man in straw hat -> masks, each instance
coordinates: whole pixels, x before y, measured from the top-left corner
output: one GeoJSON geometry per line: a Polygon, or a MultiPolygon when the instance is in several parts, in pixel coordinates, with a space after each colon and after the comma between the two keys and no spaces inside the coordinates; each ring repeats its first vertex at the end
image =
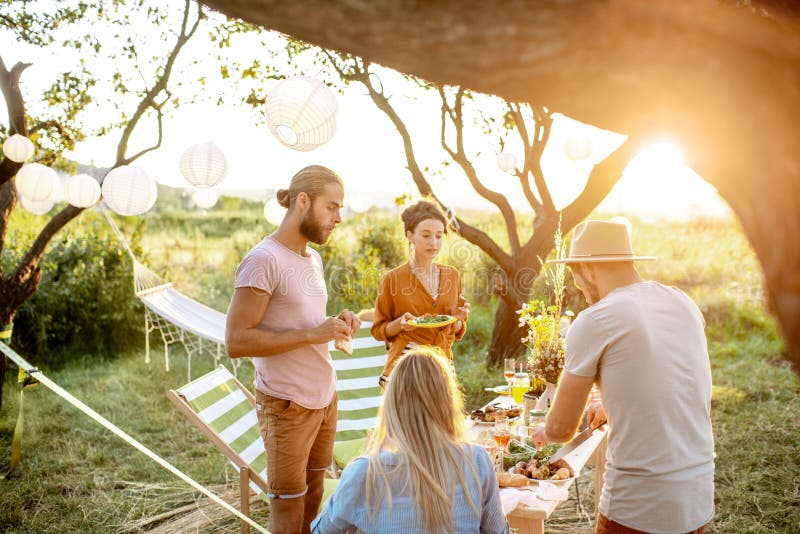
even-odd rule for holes
{"type": "Polygon", "coordinates": [[[540,445],[550,441],[567,442],[577,430],[593,384],[598,385],[603,401],[590,403],[588,421],[592,428],[610,422],[605,477],[598,513],[596,533],[670,533],[701,532],[714,515],[714,450],[710,416],[711,378],[703,316],[691,299],[679,289],[641,278],[633,262],[656,258],[633,255],[627,223],[589,220],[576,226],[568,257],[552,261],[569,265],[576,285],[582,291],[589,305],[574,321],[567,335],[564,371],[544,427],[535,429],[535,441],[540,445]]]}

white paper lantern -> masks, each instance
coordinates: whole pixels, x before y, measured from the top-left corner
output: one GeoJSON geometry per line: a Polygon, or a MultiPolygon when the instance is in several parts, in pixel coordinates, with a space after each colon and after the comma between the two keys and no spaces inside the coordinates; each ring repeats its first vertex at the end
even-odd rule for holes
{"type": "Polygon", "coordinates": [[[153,179],[150,180],[150,185],[149,198],[144,210],[145,213],[150,210],[154,205],[157,199],[158,193],[157,182],[153,179]]]}
{"type": "Polygon", "coordinates": [[[276,226],[280,225],[287,212],[286,208],[282,207],[275,198],[266,201],[264,208],[264,215],[268,222],[276,226]]]}
{"type": "Polygon", "coordinates": [[[582,161],[588,159],[593,150],[593,145],[591,139],[585,136],[579,137],[571,137],[565,142],[564,149],[564,153],[570,160],[577,161],[582,161]]]}
{"type": "Polygon", "coordinates": [[[37,163],[25,164],[17,173],[15,180],[17,190],[21,196],[23,196],[32,201],[42,201],[55,197],[59,184],[59,180],[57,174],[50,168],[37,163]]]}
{"type": "Polygon", "coordinates": [[[21,163],[29,159],[34,153],[34,144],[26,137],[19,134],[14,134],[7,139],[3,144],[3,152],[6,157],[12,161],[19,163],[21,163]]]}
{"type": "Polygon", "coordinates": [[[227,164],[225,156],[221,149],[211,142],[192,145],[183,154],[180,161],[180,170],[185,179],[197,188],[209,188],[218,184],[225,178],[227,171],[227,164]]]}
{"type": "Polygon", "coordinates": [[[497,159],[497,164],[500,169],[504,172],[509,173],[513,173],[517,167],[517,163],[516,156],[512,153],[504,151],[498,154],[497,159]]]}
{"type": "Polygon", "coordinates": [[[155,181],[151,178],[139,167],[125,165],[111,170],[105,177],[102,184],[103,199],[110,209],[123,216],[138,215],[147,211],[153,206],[157,197],[157,187],[155,181]]]}
{"type": "Polygon", "coordinates": [[[267,96],[265,107],[268,126],[275,137],[284,145],[299,151],[310,151],[322,145],[331,139],[335,133],[337,120],[337,101],[332,91],[321,81],[306,77],[296,77],[280,81],[267,96]]]}
{"type": "Polygon", "coordinates": [[[55,201],[55,197],[53,196],[40,201],[31,200],[23,196],[18,196],[19,200],[22,207],[27,211],[36,215],[42,215],[48,213],[53,208],[55,201]]]}
{"type": "Polygon", "coordinates": [[[197,207],[204,209],[213,207],[217,203],[219,196],[218,192],[214,189],[203,188],[193,191],[192,196],[192,200],[197,207]]]}
{"type": "Polygon", "coordinates": [[[64,194],[65,199],[72,205],[79,208],[87,208],[95,205],[99,200],[101,193],[101,189],[99,183],[92,177],[87,174],[78,174],[78,175],[67,177],[63,184],[64,194]]]}

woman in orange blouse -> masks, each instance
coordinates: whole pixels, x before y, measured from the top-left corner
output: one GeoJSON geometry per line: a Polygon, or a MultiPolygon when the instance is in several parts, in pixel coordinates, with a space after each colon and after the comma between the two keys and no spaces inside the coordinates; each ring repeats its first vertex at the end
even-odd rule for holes
{"type": "Polygon", "coordinates": [[[459,273],[455,268],[433,262],[441,247],[443,238],[447,231],[447,221],[441,210],[431,202],[421,201],[404,210],[402,216],[405,232],[412,251],[410,260],[389,272],[382,279],[375,306],[375,316],[371,331],[373,338],[389,343],[388,359],[379,382],[382,387],[405,348],[421,345],[430,345],[440,347],[452,362],[451,344],[464,336],[470,308],[461,293],[462,287],[459,273]],[[438,328],[414,328],[407,321],[425,314],[447,314],[456,317],[455,323],[438,328]]]}

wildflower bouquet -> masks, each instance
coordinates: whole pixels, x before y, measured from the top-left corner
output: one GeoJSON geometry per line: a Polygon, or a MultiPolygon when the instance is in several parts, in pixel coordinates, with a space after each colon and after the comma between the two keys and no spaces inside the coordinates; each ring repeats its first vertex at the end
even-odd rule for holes
{"type": "MultiPolygon", "coordinates": [[[[520,340],[528,346],[528,371],[536,378],[553,384],[557,383],[563,370],[565,346],[564,339],[560,334],[561,324],[561,305],[563,301],[565,288],[565,263],[552,264],[552,268],[542,264],[547,280],[547,285],[553,289],[553,305],[540,300],[532,301],[518,311],[520,318],[519,323],[521,327],[527,328],[528,334],[520,340]]],[[[560,258],[565,256],[566,246],[561,236],[560,223],[554,237],[556,257],[560,258]]]]}

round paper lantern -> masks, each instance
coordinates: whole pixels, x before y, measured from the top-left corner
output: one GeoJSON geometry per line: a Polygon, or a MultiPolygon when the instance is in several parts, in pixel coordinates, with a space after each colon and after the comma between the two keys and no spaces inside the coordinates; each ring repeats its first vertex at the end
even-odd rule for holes
{"type": "Polygon", "coordinates": [[[23,196],[32,201],[41,201],[54,197],[57,191],[59,180],[57,174],[50,168],[37,163],[25,164],[17,173],[15,180],[17,190],[21,196],[23,196]]]}
{"type": "Polygon", "coordinates": [[[213,207],[217,203],[219,196],[218,192],[214,189],[203,188],[193,191],[192,196],[192,200],[197,207],[204,209],[213,207]]]}
{"type": "Polygon", "coordinates": [[[565,154],[570,160],[577,161],[582,161],[587,159],[591,154],[593,150],[593,145],[591,139],[585,136],[577,137],[570,138],[565,142],[564,149],[565,154]]]}
{"type": "Polygon", "coordinates": [[[329,141],[335,133],[337,117],[337,101],[331,90],[321,81],[306,77],[296,77],[280,81],[267,96],[265,107],[268,126],[277,139],[286,146],[299,151],[310,151],[329,141]]]}
{"type": "Polygon", "coordinates": [[[276,226],[280,225],[287,212],[286,208],[283,208],[274,197],[266,202],[264,208],[264,215],[268,222],[276,226]]]}
{"type": "Polygon", "coordinates": [[[505,152],[500,152],[497,157],[497,164],[500,169],[504,172],[508,173],[512,173],[516,170],[517,166],[517,162],[516,157],[513,153],[505,152]]]}
{"type": "Polygon", "coordinates": [[[180,169],[183,176],[193,185],[199,188],[209,188],[218,184],[225,178],[227,171],[227,164],[225,156],[221,149],[211,142],[192,145],[183,154],[180,161],[180,169]]]}
{"type": "Polygon", "coordinates": [[[102,191],[103,199],[110,209],[123,216],[138,215],[149,210],[155,202],[157,195],[157,187],[155,181],[151,178],[141,169],[137,167],[124,165],[111,170],[105,177],[102,184],[102,191]]]}
{"type": "Polygon", "coordinates": [[[14,134],[7,139],[3,144],[3,152],[6,157],[12,161],[19,163],[21,163],[29,159],[34,154],[34,144],[26,137],[19,134],[14,134]]]}
{"type": "Polygon", "coordinates": [[[77,175],[68,177],[64,182],[63,186],[65,199],[72,205],[79,208],[87,208],[95,205],[99,200],[101,193],[101,189],[99,183],[92,177],[87,174],[79,174],[77,175]]]}
{"type": "Polygon", "coordinates": [[[31,200],[23,196],[18,196],[22,208],[29,212],[36,215],[42,215],[49,212],[53,208],[55,201],[55,197],[53,196],[40,201],[31,200]]]}
{"type": "Polygon", "coordinates": [[[151,179],[150,184],[149,198],[144,210],[145,213],[150,210],[154,205],[157,199],[158,194],[158,190],[157,185],[155,180],[151,179]]]}

